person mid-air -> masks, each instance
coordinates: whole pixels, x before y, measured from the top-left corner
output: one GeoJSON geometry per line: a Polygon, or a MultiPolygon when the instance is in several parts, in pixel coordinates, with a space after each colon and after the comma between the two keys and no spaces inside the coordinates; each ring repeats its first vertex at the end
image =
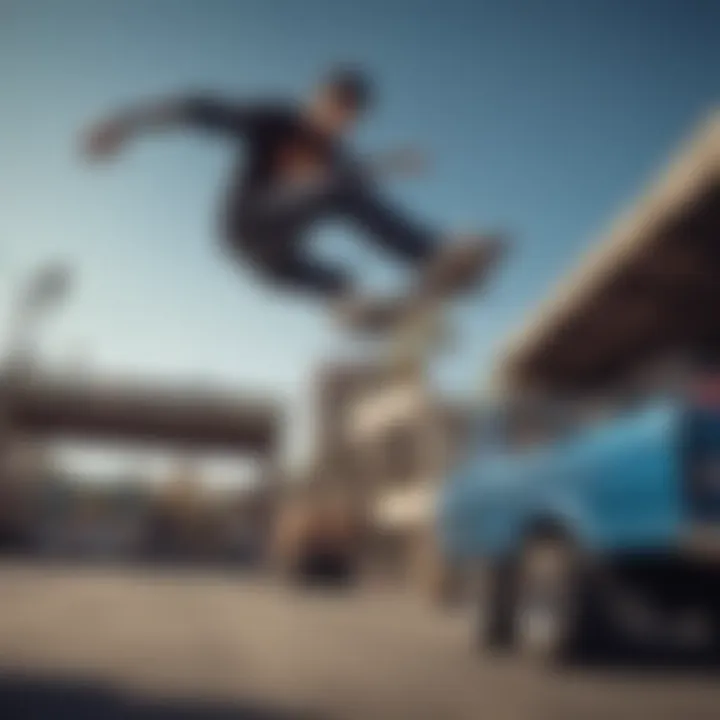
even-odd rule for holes
{"type": "Polygon", "coordinates": [[[311,292],[328,301],[343,321],[361,329],[385,324],[406,306],[400,299],[376,299],[364,295],[351,271],[324,263],[307,252],[308,232],[318,220],[332,217],[349,220],[386,251],[418,270],[418,286],[424,292],[447,292],[481,275],[498,253],[498,240],[479,236],[460,236],[444,242],[442,234],[421,225],[388,204],[377,188],[377,172],[349,149],[344,141],[371,104],[372,88],[367,78],[354,69],[334,69],[316,87],[308,99],[302,103],[231,102],[203,96],[190,96],[150,103],[115,114],[92,127],[84,137],[84,148],[89,157],[97,159],[112,155],[131,138],[143,132],[185,126],[217,132],[243,144],[244,153],[233,174],[222,217],[222,236],[235,257],[245,259],[264,277],[292,290],[311,292]]]}

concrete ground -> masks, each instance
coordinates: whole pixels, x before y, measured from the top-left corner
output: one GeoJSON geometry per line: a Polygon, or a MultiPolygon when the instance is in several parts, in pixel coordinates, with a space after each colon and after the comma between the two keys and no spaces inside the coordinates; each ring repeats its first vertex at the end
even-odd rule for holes
{"type": "Polygon", "coordinates": [[[466,618],[439,613],[412,596],[365,590],[342,594],[320,594],[280,588],[264,581],[219,573],[117,568],[57,568],[0,564],[0,719],[43,720],[125,718],[132,720],[323,720],[572,720],[599,719],[707,720],[720,718],[720,683],[711,671],[697,668],[577,670],[560,674],[540,671],[512,658],[476,657],[470,650],[466,618]]]}

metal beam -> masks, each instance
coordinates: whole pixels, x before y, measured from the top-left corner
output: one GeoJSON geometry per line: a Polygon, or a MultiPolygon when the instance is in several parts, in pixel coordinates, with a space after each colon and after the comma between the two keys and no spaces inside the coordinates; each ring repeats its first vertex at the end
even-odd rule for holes
{"type": "Polygon", "coordinates": [[[94,440],[168,443],[231,452],[262,454],[273,453],[277,445],[281,414],[279,405],[266,399],[254,399],[237,392],[207,392],[179,387],[163,387],[156,384],[118,381],[84,384],[45,377],[40,378],[0,377],[0,399],[6,420],[15,429],[36,434],[94,440]]]}

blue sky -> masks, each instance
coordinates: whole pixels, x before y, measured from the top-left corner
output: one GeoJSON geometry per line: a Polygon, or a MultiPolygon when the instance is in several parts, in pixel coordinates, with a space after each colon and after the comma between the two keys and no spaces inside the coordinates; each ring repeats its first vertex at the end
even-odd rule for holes
{"type": "MultiPolygon", "coordinates": [[[[720,87],[720,4],[711,0],[548,0],[544,1],[324,0],[0,0],[0,197],[0,321],[5,324],[13,286],[37,263],[56,256],[69,258],[79,275],[75,296],[43,336],[42,351],[55,365],[83,363],[98,373],[142,372],[187,379],[204,379],[279,393],[291,402],[299,421],[306,419],[307,381],[317,361],[344,348],[321,306],[279,294],[222,259],[213,234],[214,214],[233,153],[223,142],[173,133],[139,142],[108,167],[88,168],[77,156],[75,142],[80,128],[112,107],[156,94],[202,88],[242,97],[302,93],[327,64],[339,60],[361,62],[377,75],[382,101],[357,138],[360,148],[384,148],[411,142],[426,147],[436,162],[431,176],[391,186],[388,191],[419,216],[449,229],[504,227],[515,235],[515,254],[485,295],[463,302],[456,313],[463,343],[439,366],[438,381],[450,391],[472,393],[502,341],[663,164],[676,145],[718,99],[720,87]]],[[[370,287],[391,288],[404,279],[401,271],[338,227],[320,232],[317,251],[353,264],[370,287]]]]}

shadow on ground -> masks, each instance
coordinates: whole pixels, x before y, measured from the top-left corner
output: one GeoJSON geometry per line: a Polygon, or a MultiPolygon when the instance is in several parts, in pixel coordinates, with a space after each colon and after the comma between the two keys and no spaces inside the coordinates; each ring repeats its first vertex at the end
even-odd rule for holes
{"type": "Polygon", "coordinates": [[[0,673],[0,718],[6,720],[328,720],[317,715],[299,711],[295,712],[253,703],[230,704],[188,699],[148,699],[124,693],[99,683],[78,680],[30,677],[25,675],[0,673]]]}
{"type": "Polygon", "coordinates": [[[659,678],[664,677],[669,678],[687,676],[697,679],[707,678],[720,679],[720,657],[717,653],[701,652],[688,652],[680,650],[664,649],[632,648],[619,651],[579,662],[574,667],[575,671],[588,672],[599,672],[609,675],[616,675],[626,678],[649,676],[659,678]]]}

